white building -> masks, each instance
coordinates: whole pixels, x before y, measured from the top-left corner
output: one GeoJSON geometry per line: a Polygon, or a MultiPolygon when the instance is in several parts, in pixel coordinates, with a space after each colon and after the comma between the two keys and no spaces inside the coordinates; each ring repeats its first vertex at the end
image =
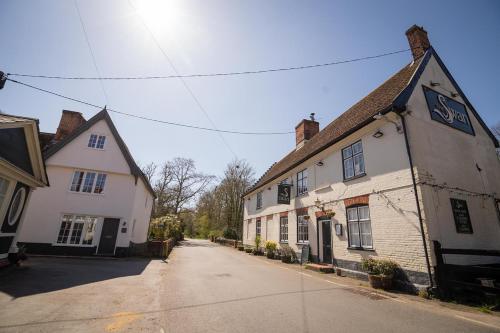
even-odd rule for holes
{"type": "Polygon", "coordinates": [[[64,111],[56,134],[44,134],[43,138],[50,143],[44,151],[45,162],[51,187],[35,190],[26,211],[20,234],[20,242],[26,245],[30,253],[83,255],[126,255],[142,251],[146,245],[148,229],[154,197],[154,193],[148,181],[135,162],[115,127],[107,111],[103,110],[87,121],[78,112],[64,111]]]}
{"type": "Polygon", "coordinates": [[[0,241],[0,267],[17,261],[17,245],[22,218],[34,188],[47,186],[48,184],[39,141],[38,120],[30,118],[0,114],[0,241]]]}
{"type": "MultiPolygon", "coordinates": [[[[273,240],[299,251],[303,244],[310,244],[313,260],[333,264],[353,274],[359,274],[361,259],[370,257],[391,259],[399,263],[403,270],[399,278],[415,284],[431,285],[437,263],[434,246],[438,241],[443,248],[460,249],[500,250],[500,218],[499,211],[500,189],[500,162],[496,153],[498,142],[472,106],[431,45],[423,28],[414,26],[406,32],[414,58],[410,63],[320,131],[318,123],[313,120],[303,120],[296,128],[296,147],[286,156],[270,168],[245,195],[243,235],[243,243],[251,245],[258,233],[265,240],[273,240]],[[291,199],[283,193],[280,201],[290,203],[278,204],[278,184],[283,182],[291,185],[291,199]]],[[[477,263],[487,264],[497,262],[500,258],[450,254],[445,257],[446,263],[465,265],[477,263]]]]}

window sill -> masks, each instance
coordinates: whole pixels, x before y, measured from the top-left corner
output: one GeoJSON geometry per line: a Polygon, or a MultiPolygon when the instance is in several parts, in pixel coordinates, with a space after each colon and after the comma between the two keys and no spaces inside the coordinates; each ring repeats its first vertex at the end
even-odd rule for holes
{"type": "Polygon", "coordinates": [[[375,252],[375,249],[374,248],[370,248],[356,247],[347,247],[348,250],[364,251],[371,252],[375,252]]]}
{"type": "Polygon", "coordinates": [[[295,198],[306,196],[310,193],[307,192],[303,192],[305,193],[297,194],[295,198]]]}
{"type": "Polygon", "coordinates": [[[279,241],[280,244],[288,244],[288,241],[280,240],[282,241],[279,241]]]}
{"type": "Polygon", "coordinates": [[[363,173],[358,175],[347,179],[344,178],[343,182],[346,183],[344,182],[349,182],[349,181],[364,177],[365,175],[366,177],[366,173],[363,173]]]}
{"type": "Polygon", "coordinates": [[[310,245],[310,244],[309,240],[308,242],[297,242],[296,245],[310,245]]]}
{"type": "Polygon", "coordinates": [[[57,243],[52,243],[52,246],[58,246],[75,247],[84,247],[88,248],[90,247],[94,247],[97,245],[91,244],[75,244],[57,243]]]}
{"type": "Polygon", "coordinates": [[[96,193],[80,192],[68,190],[67,192],[73,194],[83,195],[90,196],[105,196],[105,193],[96,193]]]}

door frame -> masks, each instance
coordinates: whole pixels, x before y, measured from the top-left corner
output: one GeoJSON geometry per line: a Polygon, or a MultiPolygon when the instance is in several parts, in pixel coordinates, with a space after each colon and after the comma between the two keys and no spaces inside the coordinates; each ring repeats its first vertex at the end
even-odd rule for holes
{"type": "MultiPolygon", "coordinates": [[[[319,228],[318,226],[318,231],[321,228],[321,233],[320,231],[321,239],[321,260],[318,261],[321,263],[325,263],[332,264],[333,260],[333,247],[332,226],[332,222],[331,218],[322,218],[324,219],[319,219],[319,224],[321,227],[319,228]],[[325,259],[324,250],[324,241],[323,234],[324,236],[323,228],[325,223],[328,223],[330,227],[330,234],[329,232],[330,240],[330,260],[329,262],[325,262],[324,257],[325,259]]],[[[318,238],[318,242],[319,244],[319,240],[318,238]]],[[[319,252],[318,255],[319,257],[319,252]]]]}
{"type": "Polygon", "coordinates": [[[99,248],[101,241],[102,234],[104,226],[104,223],[106,219],[114,219],[118,220],[117,234],[116,237],[113,252],[112,254],[115,255],[116,251],[117,244],[121,222],[122,222],[122,218],[118,217],[111,217],[107,216],[109,217],[102,217],[102,222],[99,235],[99,240],[97,244],[96,245],[96,250],[95,254],[97,255],[101,255],[99,252],[99,248]]]}

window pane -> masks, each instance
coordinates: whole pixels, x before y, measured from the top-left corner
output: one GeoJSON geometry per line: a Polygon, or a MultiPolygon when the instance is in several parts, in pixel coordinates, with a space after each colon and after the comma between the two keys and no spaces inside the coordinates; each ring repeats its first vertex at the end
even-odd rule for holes
{"type": "Polygon", "coordinates": [[[70,240],[70,244],[79,244],[80,242],[82,232],[84,224],[83,222],[75,222],[72,230],[70,240]]]}
{"type": "Polygon", "coordinates": [[[350,147],[348,147],[342,150],[343,158],[344,159],[348,158],[352,156],[352,148],[350,147]]]}
{"type": "Polygon", "coordinates": [[[85,222],[84,233],[82,244],[87,245],[91,245],[92,243],[95,231],[96,224],[97,222],[97,218],[90,217],[86,217],[85,222]]]}
{"type": "Polygon", "coordinates": [[[280,241],[284,241],[284,242],[288,241],[288,218],[286,217],[281,217],[280,220],[280,241]]]}
{"type": "Polygon", "coordinates": [[[364,247],[372,247],[372,241],[371,226],[370,221],[365,221],[363,222],[359,222],[360,231],[361,237],[361,245],[364,247]]]}
{"type": "Polygon", "coordinates": [[[347,209],[348,221],[357,221],[358,219],[357,208],[349,208],[347,209]]]}
{"type": "Polygon", "coordinates": [[[360,247],[359,230],[359,224],[356,222],[348,222],[349,242],[349,246],[356,247],[360,247]]]}
{"type": "Polygon", "coordinates": [[[354,156],[354,172],[356,176],[365,172],[364,163],[364,159],[362,154],[359,154],[354,156]]]}
{"type": "Polygon", "coordinates": [[[362,152],[362,145],[361,141],[359,142],[358,142],[352,145],[352,152],[353,154],[357,154],[362,152]]]}
{"type": "Polygon", "coordinates": [[[76,191],[76,192],[80,191],[80,189],[84,173],[79,171],[75,171],[74,174],[71,187],[70,190],[72,191],[76,191]]]}
{"type": "Polygon", "coordinates": [[[354,175],[354,169],[353,162],[352,158],[348,158],[348,159],[344,161],[344,175],[345,179],[348,179],[353,177],[354,175]]]}
{"type": "Polygon", "coordinates": [[[3,178],[0,178],[0,208],[2,207],[8,187],[9,183],[9,181],[3,178]]]}
{"type": "Polygon", "coordinates": [[[68,238],[71,227],[71,222],[72,216],[70,215],[65,215],[61,224],[57,240],[57,243],[66,243],[68,238]]]}
{"type": "Polygon", "coordinates": [[[99,136],[97,141],[96,148],[99,149],[103,149],[104,147],[104,145],[106,137],[104,136],[99,136]]]}
{"type": "Polygon", "coordinates": [[[88,147],[95,148],[96,146],[97,139],[97,135],[93,134],[91,134],[89,139],[88,146],[88,147]]]}
{"type": "Polygon", "coordinates": [[[98,194],[102,193],[104,188],[107,175],[105,174],[98,174],[94,191],[94,193],[98,193],[98,194]]]}
{"type": "Polygon", "coordinates": [[[369,220],[370,217],[369,212],[369,207],[367,206],[360,206],[362,207],[358,207],[359,215],[359,220],[369,220]]]}
{"type": "Polygon", "coordinates": [[[92,187],[93,187],[96,174],[97,173],[91,172],[87,172],[82,190],[82,192],[91,193],[92,191],[92,187]]]}
{"type": "Polygon", "coordinates": [[[307,242],[308,240],[308,221],[304,219],[304,216],[298,216],[298,221],[297,225],[298,233],[298,242],[307,242]]]}

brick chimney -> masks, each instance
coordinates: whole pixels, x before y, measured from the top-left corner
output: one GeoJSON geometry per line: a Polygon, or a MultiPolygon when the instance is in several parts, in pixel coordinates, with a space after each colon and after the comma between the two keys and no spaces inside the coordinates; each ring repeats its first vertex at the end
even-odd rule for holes
{"type": "Polygon", "coordinates": [[[425,54],[426,50],[430,48],[430,43],[428,38],[427,33],[423,28],[416,25],[414,25],[406,31],[406,35],[412,52],[413,57],[415,60],[419,58],[425,54]]]}
{"type": "Polygon", "coordinates": [[[76,129],[81,125],[87,121],[84,118],[81,113],[67,110],[63,110],[59,125],[56,132],[54,139],[55,141],[59,141],[63,139],[72,133],[76,129]]]}
{"type": "Polygon", "coordinates": [[[300,148],[309,140],[315,135],[319,132],[319,124],[314,118],[314,113],[311,113],[310,119],[304,119],[295,127],[296,135],[296,149],[300,148]]]}

